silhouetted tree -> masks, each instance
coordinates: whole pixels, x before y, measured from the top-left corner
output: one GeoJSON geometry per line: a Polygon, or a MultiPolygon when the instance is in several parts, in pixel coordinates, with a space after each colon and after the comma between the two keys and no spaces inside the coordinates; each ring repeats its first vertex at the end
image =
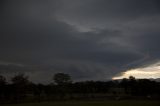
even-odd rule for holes
{"type": "Polygon", "coordinates": [[[16,101],[17,103],[20,99],[21,101],[25,96],[26,95],[28,86],[30,82],[29,83],[28,76],[26,76],[23,74],[19,74],[17,75],[16,75],[11,79],[13,87],[14,98],[16,101]]]}
{"type": "Polygon", "coordinates": [[[7,84],[6,83],[6,78],[4,76],[0,75],[0,86],[7,84]]]}
{"type": "Polygon", "coordinates": [[[83,99],[102,98],[111,99],[115,99],[115,96],[123,97],[128,99],[128,97],[131,98],[137,97],[144,98],[156,99],[160,99],[160,82],[150,81],[152,80],[146,79],[135,79],[135,77],[131,76],[127,79],[126,78],[121,80],[111,81],[88,81],[74,82],[73,84],[70,75],[62,73],[58,73],[54,75],[53,79],[55,83],[45,85],[43,84],[35,84],[29,81],[27,76],[23,74],[20,74],[16,75],[11,79],[12,83],[8,83],[6,82],[6,78],[1,75],[0,76],[0,103],[24,102],[24,100],[26,100],[31,101],[29,100],[36,101],[50,100],[65,99],[73,99],[71,98],[83,99]]]}
{"type": "Polygon", "coordinates": [[[130,93],[133,95],[137,94],[136,93],[136,86],[137,82],[135,77],[131,76],[129,76],[128,86],[130,90],[130,93]]]}
{"type": "Polygon", "coordinates": [[[126,94],[130,93],[129,92],[128,86],[129,82],[130,81],[126,78],[123,78],[121,82],[120,81],[120,86],[124,88],[126,94]]]}
{"type": "Polygon", "coordinates": [[[72,81],[70,75],[63,73],[56,73],[53,78],[54,82],[58,85],[62,85],[71,83],[72,81]]]}
{"type": "Polygon", "coordinates": [[[73,83],[72,82],[71,77],[69,74],[61,73],[56,73],[53,77],[54,82],[57,84],[59,95],[60,93],[60,98],[62,99],[68,92],[69,94],[70,89],[69,88],[69,84],[73,83]]]}
{"type": "Polygon", "coordinates": [[[129,76],[129,80],[131,81],[135,81],[137,79],[133,76],[129,76]]]}
{"type": "Polygon", "coordinates": [[[4,76],[0,75],[0,101],[4,101],[6,89],[6,78],[4,76]]]}
{"type": "Polygon", "coordinates": [[[13,84],[18,85],[27,85],[29,83],[28,76],[26,76],[23,74],[17,74],[19,75],[15,75],[11,80],[13,84]]]}

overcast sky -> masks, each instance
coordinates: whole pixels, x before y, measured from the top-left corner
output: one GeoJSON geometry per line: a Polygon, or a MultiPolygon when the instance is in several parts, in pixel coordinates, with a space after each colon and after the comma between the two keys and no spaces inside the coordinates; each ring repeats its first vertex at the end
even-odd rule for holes
{"type": "Polygon", "coordinates": [[[70,74],[74,80],[107,80],[120,73],[129,69],[142,67],[156,63],[160,60],[160,0],[0,0],[0,74],[4,75],[8,77],[20,73],[24,73],[30,76],[31,81],[45,83],[51,81],[54,73],[61,72],[70,74]]]}

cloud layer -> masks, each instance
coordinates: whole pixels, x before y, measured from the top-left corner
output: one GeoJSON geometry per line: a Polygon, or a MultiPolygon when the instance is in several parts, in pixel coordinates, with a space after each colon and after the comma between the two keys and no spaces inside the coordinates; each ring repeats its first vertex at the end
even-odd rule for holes
{"type": "Polygon", "coordinates": [[[78,0],[32,0],[1,0],[0,3],[0,52],[0,73],[6,75],[22,72],[27,73],[34,82],[48,82],[55,72],[63,72],[71,74],[75,80],[106,80],[111,78],[118,73],[131,68],[141,67],[159,61],[160,57],[159,53],[160,37],[160,4],[159,0],[107,0],[84,0],[86,1],[78,0]]]}

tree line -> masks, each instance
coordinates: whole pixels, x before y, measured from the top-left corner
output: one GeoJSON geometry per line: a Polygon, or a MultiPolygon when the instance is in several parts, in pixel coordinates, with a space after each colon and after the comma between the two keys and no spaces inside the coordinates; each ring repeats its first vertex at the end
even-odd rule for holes
{"type": "Polygon", "coordinates": [[[31,81],[29,81],[29,77],[24,74],[20,74],[16,75],[11,78],[11,83],[7,82],[5,77],[1,75],[0,76],[0,103],[10,103],[31,102],[37,102],[46,101],[63,100],[82,99],[86,100],[91,99],[117,99],[115,100],[124,99],[133,99],[137,98],[142,99],[160,99],[160,82],[152,81],[148,79],[135,79],[135,77],[131,76],[129,78],[125,78],[121,80],[101,81],[86,81],[74,82],[69,74],[61,73],[55,73],[53,77],[53,83],[47,84],[48,85],[40,84],[36,84],[31,81]]]}

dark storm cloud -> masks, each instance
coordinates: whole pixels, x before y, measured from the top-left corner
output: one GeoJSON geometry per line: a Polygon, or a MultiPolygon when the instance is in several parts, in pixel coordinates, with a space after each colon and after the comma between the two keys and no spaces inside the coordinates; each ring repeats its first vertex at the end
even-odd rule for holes
{"type": "Polygon", "coordinates": [[[159,13],[160,11],[159,7],[160,3],[156,0],[116,0],[87,0],[84,2],[83,2],[80,0],[69,0],[70,2],[64,0],[65,2],[65,4],[62,9],[61,7],[57,13],[59,15],[68,19],[68,20],[70,19],[77,22],[86,23],[91,24],[87,21],[92,21],[92,24],[94,23],[96,23],[96,21],[102,21],[106,20],[107,22],[111,20],[113,20],[117,22],[122,21],[122,22],[127,21],[128,21],[142,17],[147,16],[152,14],[153,15],[159,13]],[[77,18],[74,18],[75,17],[77,18]]]}
{"type": "Polygon", "coordinates": [[[10,73],[8,74],[13,73],[24,73],[24,71],[32,71],[30,70],[34,71],[32,69],[27,66],[24,66],[20,64],[10,64],[12,63],[8,64],[9,63],[6,64],[2,63],[4,64],[0,64],[0,67],[1,73],[10,73]]]}
{"type": "Polygon", "coordinates": [[[53,74],[57,72],[62,72],[71,74],[75,80],[104,80],[109,79],[114,75],[129,68],[136,67],[156,61],[160,59],[159,51],[160,29],[160,4],[158,0],[106,0],[49,0],[2,0],[0,3],[1,7],[0,26],[0,73],[8,75],[12,73],[21,72],[27,73],[31,78],[32,80],[37,82],[41,81],[45,82],[49,81],[53,74]]]}

